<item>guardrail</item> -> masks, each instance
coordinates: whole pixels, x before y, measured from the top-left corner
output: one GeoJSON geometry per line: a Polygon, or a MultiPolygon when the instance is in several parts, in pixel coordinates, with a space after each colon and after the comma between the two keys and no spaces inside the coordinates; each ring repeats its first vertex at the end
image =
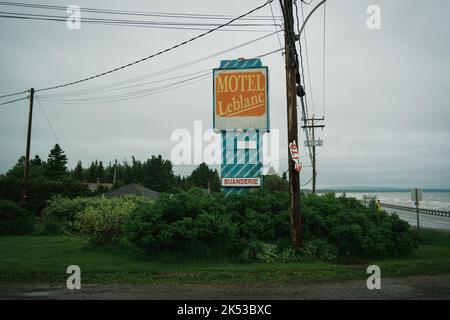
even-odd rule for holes
{"type": "MultiPolygon", "coordinates": [[[[419,208],[419,213],[424,214],[439,216],[450,217],[450,211],[436,210],[431,209],[419,208]]],[[[410,207],[397,205],[384,203],[381,203],[381,207],[383,208],[383,207],[405,211],[408,211],[416,213],[416,208],[414,207],[410,207]]]]}

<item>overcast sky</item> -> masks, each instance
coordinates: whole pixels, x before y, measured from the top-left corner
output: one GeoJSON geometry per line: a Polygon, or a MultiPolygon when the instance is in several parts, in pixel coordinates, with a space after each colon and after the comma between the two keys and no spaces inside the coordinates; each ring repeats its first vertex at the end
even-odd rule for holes
{"type": "MultiPolygon", "coordinates": [[[[445,0],[424,1],[414,0],[329,0],[326,9],[326,83],[325,128],[319,135],[325,142],[318,152],[318,187],[347,186],[434,187],[450,188],[450,60],[450,20],[450,2],[445,0]],[[366,25],[368,5],[378,5],[381,10],[381,30],[369,30],[366,25]]],[[[71,81],[102,72],[159,51],[200,33],[194,30],[169,30],[82,24],[81,30],[69,30],[63,22],[26,21],[0,18],[0,95],[24,90],[31,87],[40,88],[71,81]]],[[[86,167],[93,160],[131,159],[131,154],[142,160],[159,153],[168,159],[175,143],[169,139],[176,128],[185,128],[193,132],[194,120],[201,120],[205,130],[212,126],[212,79],[208,78],[174,90],[133,100],[99,104],[91,103],[65,104],[46,101],[44,93],[38,94],[58,139],[69,158],[71,168],[80,159],[86,167]]],[[[264,32],[216,32],[175,50],[122,71],[72,87],[46,93],[54,94],[95,87],[150,74],[219,52],[274,31],[273,25],[261,28],[264,32]]],[[[105,9],[238,15],[262,4],[265,0],[231,1],[202,0],[180,1],[102,1],[58,1],[46,0],[44,4],[65,5],[105,9]]],[[[28,102],[25,100],[0,107],[0,172],[5,173],[25,151],[28,102]]],[[[280,160],[287,157],[284,57],[279,52],[262,58],[270,73],[270,92],[271,128],[280,130],[280,160]]],[[[307,90],[310,107],[318,117],[323,115],[322,87],[323,55],[323,10],[317,10],[306,28],[313,97],[309,96],[309,82],[307,90]]],[[[249,58],[280,48],[278,38],[274,35],[265,39],[191,66],[147,80],[153,81],[218,67],[221,59],[249,58]]],[[[55,140],[39,105],[35,104],[31,153],[46,157],[55,140]]],[[[301,142],[300,152],[304,166],[300,179],[305,182],[311,178],[310,163],[301,142]]],[[[33,9],[0,7],[1,11],[44,13],[33,9]]],[[[193,167],[175,167],[176,173],[188,173],[193,167]]],[[[273,1],[274,15],[280,15],[279,2],[273,1]]],[[[267,6],[255,14],[271,15],[267,6]]],[[[287,169],[286,160],[281,160],[280,172],[287,169]]],[[[306,139],[302,131],[300,141],[306,139]]],[[[312,8],[305,5],[306,13],[312,8]]]]}

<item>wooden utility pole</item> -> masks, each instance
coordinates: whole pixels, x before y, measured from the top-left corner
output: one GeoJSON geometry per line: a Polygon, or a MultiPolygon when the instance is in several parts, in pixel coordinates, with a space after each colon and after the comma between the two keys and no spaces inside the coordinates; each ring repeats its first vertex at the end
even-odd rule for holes
{"type": "Polygon", "coordinates": [[[302,118],[302,119],[305,123],[306,124],[301,127],[304,129],[312,129],[311,140],[307,139],[307,146],[308,148],[312,148],[312,192],[315,193],[316,189],[316,178],[317,174],[316,165],[316,147],[321,145],[322,141],[323,140],[316,140],[315,137],[315,128],[322,128],[322,130],[325,126],[323,124],[321,125],[316,124],[315,121],[323,121],[325,117],[317,118],[313,115],[313,117],[309,119],[310,118],[302,118]]]}
{"type": "Polygon", "coordinates": [[[24,204],[27,200],[28,192],[28,186],[29,188],[28,181],[29,170],[30,154],[31,135],[32,125],[33,104],[34,96],[34,88],[30,88],[29,105],[29,113],[28,122],[27,137],[26,152],[24,168],[24,174],[22,188],[22,201],[24,204]]]}
{"type": "Polygon", "coordinates": [[[312,123],[312,137],[313,145],[312,149],[313,153],[312,158],[313,156],[312,163],[312,192],[315,193],[316,189],[316,173],[317,175],[316,168],[316,146],[315,139],[314,120],[314,115],[313,115],[311,123],[312,123]]]}
{"type": "MultiPolygon", "coordinates": [[[[297,69],[294,27],[294,21],[292,7],[292,0],[284,0],[283,11],[284,20],[285,56],[286,80],[287,108],[288,144],[294,142],[298,144],[297,104],[297,92],[296,81],[297,69]]],[[[291,243],[294,248],[298,248],[301,244],[301,225],[300,202],[300,182],[299,173],[295,169],[295,164],[291,157],[289,149],[288,151],[289,184],[290,202],[290,225],[291,243]]]]}
{"type": "Polygon", "coordinates": [[[117,159],[115,159],[114,169],[113,180],[113,186],[116,182],[116,177],[117,163],[117,159]]]}

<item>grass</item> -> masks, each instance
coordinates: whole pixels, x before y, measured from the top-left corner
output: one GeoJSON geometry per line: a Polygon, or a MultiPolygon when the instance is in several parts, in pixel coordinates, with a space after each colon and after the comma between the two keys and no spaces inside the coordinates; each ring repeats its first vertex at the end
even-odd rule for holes
{"type": "Polygon", "coordinates": [[[88,240],[84,238],[61,236],[14,236],[0,237],[0,282],[63,282],[69,276],[65,273],[67,266],[74,264],[80,266],[83,283],[147,283],[151,282],[194,283],[277,282],[313,282],[336,281],[367,278],[366,269],[368,265],[374,264],[379,265],[383,276],[387,277],[392,276],[399,277],[415,275],[430,275],[450,273],[450,234],[432,231],[421,231],[421,245],[414,256],[396,259],[383,259],[360,262],[352,264],[337,264],[318,261],[291,263],[243,263],[186,261],[168,262],[156,261],[137,252],[125,245],[114,247],[97,248],[90,246],[88,240]]]}

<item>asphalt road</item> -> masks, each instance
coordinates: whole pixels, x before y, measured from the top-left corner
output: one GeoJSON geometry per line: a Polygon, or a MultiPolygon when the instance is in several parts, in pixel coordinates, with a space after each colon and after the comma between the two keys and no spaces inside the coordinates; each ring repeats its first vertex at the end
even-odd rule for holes
{"type": "MultiPolygon", "coordinates": [[[[419,223],[420,227],[439,230],[448,231],[450,232],[450,217],[437,216],[424,214],[419,214],[419,223]]],[[[412,226],[417,227],[417,222],[416,213],[407,211],[403,211],[398,209],[385,208],[381,208],[390,213],[395,213],[403,220],[407,222],[412,226]]]]}

